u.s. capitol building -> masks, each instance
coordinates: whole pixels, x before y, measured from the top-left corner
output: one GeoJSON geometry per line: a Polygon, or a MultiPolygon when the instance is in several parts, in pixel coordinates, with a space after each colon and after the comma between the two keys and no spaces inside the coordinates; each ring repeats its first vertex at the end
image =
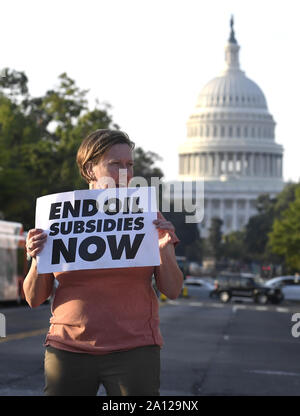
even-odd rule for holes
{"type": "Polygon", "coordinates": [[[200,225],[202,238],[207,236],[212,217],[218,217],[223,220],[223,234],[242,229],[248,221],[250,217],[256,214],[255,201],[260,194],[267,193],[272,197],[279,193],[283,188],[284,184],[282,175],[283,147],[275,142],[275,122],[268,109],[266,99],[262,91],[256,83],[246,77],[245,72],[240,69],[239,58],[239,46],[235,37],[232,18],[230,37],[225,48],[225,69],[221,74],[207,83],[199,94],[195,109],[187,123],[187,137],[184,143],[179,147],[179,181],[196,181],[204,177],[204,218],[200,225]]]}

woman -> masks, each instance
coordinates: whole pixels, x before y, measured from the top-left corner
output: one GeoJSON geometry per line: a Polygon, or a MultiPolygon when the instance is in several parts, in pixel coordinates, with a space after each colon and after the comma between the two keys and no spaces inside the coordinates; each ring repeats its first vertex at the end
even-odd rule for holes
{"type": "MultiPolygon", "coordinates": [[[[24,282],[24,291],[27,301],[31,307],[37,307],[49,297],[53,290],[54,278],[59,282],[52,305],[51,325],[45,341],[45,395],[96,395],[100,385],[103,384],[108,395],[159,395],[160,371],[160,352],[163,342],[159,329],[158,302],[151,284],[154,273],[158,289],[169,298],[174,299],[179,295],[182,287],[183,277],[175,258],[174,244],[178,242],[173,225],[159,213],[154,223],[158,231],[161,266],[69,271],[51,274],[37,275],[36,255],[42,251],[48,235],[39,229],[29,230],[26,243],[28,254],[33,258],[30,270],[24,282]]],[[[90,189],[103,189],[109,186],[127,186],[133,175],[133,144],[124,132],[110,130],[97,130],[88,136],[82,143],[77,154],[77,163],[81,174],[88,183],[90,189]],[[122,184],[119,176],[121,168],[122,172],[122,184]]]]}

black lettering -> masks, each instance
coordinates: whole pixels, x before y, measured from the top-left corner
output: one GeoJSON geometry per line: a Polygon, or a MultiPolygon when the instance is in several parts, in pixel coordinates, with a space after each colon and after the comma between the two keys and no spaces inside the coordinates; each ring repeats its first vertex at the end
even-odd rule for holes
{"type": "Polygon", "coordinates": [[[145,217],[137,217],[136,219],[135,217],[134,225],[135,223],[134,230],[140,230],[144,228],[144,222],[143,224],[144,218],[145,217]]]}
{"type": "Polygon", "coordinates": [[[88,233],[94,232],[96,228],[96,224],[95,226],[96,220],[89,220],[88,222],[87,220],[86,226],[86,230],[84,230],[88,233]]]}
{"type": "Polygon", "coordinates": [[[99,219],[97,222],[97,232],[101,232],[102,228],[102,219],[99,219]]]}
{"type": "Polygon", "coordinates": [[[124,219],[124,226],[123,230],[126,231],[132,230],[132,226],[133,218],[128,217],[124,219]]]}
{"type": "Polygon", "coordinates": [[[62,222],[60,225],[60,233],[64,235],[70,234],[72,232],[72,228],[73,222],[71,221],[67,222],[62,222]],[[67,224],[67,228],[66,226],[67,224]]]}
{"type": "Polygon", "coordinates": [[[116,225],[116,221],[112,219],[106,219],[104,220],[103,231],[107,232],[105,231],[111,231],[115,229],[116,225]]]}
{"type": "Polygon", "coordinates": [[[68,218],[68,217],[69,212],[72,216],[73,217],[79,217],[80,213],[80,207],[81,201],[79,200],[75,200],[74,207],[73,206],[70,201],[65,201],[63,207],[62,218],[68,218]]]}
{"type": "Polygon", "coordinates": [[[131,247],[130,236],[129,234],[124,234],[121,238],[119,243],[117,246],[116,236],[114,235],[108,235],[107,238],[111,253],[112,259],[115,260],[119,260],[123,254],[124,248],[125,250],[126,259],[131,259],[135,258],[136,254],[145,235],[146,234],[136,234],[134,238],[134,240],[132,245],[131,247]]]}
{"type": "Polygon", "coordinates": [[[119,218],[117,222],[117,231],[122,231],[123,218],[119,218]]]}
{"type": "Polygon", "coordinates": [[[82,215],[83,216],[91,216],[95,215],[98,211],[98,208],[97,201],[92,199],[86,199],[88,200],[83,200],[82,215]]]}
{"type": "Polygon", "coordinates": [[[82,233],[86,230],[84,228],[85,222],[83,221],[75,221],[74,224],[74,231],[72,232],[77,233],[82,233]]]}
{"type": "Polygon", "coordinates": [[[50,209],[49,221],[50,220],[57,219],[60,219],[60,208],[62,204],[61,202],[56,202],[58,203],[52,203],[50,209]]]}
{"type": "Polygon", "coordinates": [[[97,260],[101,257],[102,257],[106,249],[106,244],[104,240],[100,237],[96,236],[92,236],[88,237],[82,241],[79,247],[79,254],[82,259],[88,261],[93,261],[97,260]],[[96,251],[92,253],[91,254],[88,250],[89,246],[93,244],[96,245],[96,251]]]}
{"type": "Polygon", "coordinates": [[[51,230],[49,234],[50,236],[54,236],[58,234],[59,232],[59,223],[52,223],[50,227],[50,231],[51,230]]]}
{"type": "Polygon", "coordinates": [[[54,239],[53,241],[52,254],[51,264],[59,264],[60,262],[60,255],[61,253],[67,263],[70,263],[75,262],[76,253],[77,239],[78,238],[70,238],[68,242],[68,248],[66,248],[62,239],[54,239]]]}
{"type": "Polygon", "coordinates": [[[133,201],[131,209],[132,214],[133,213],[143,213],[143,209],[138,206],[140,201],[140,197],[133,197],[133,201]]]}
{"type": "Polygon", "coordinates": [[[130,197],[125,197],[124,202],[123,211],[124,215],[125,213],[129,213],[130,212],[129,207],[130,197]]]}
{"type": "Polygon", "coordinates": [[[103,209],[104,213],[108,215],[114,215],[118,213],[121,209],[122,208],[122,204],[120,200],[117,198],[110,198],[104,202],[103,209]],[[111,209],[111,204],[115,205],[115,209],[111,209]]]}

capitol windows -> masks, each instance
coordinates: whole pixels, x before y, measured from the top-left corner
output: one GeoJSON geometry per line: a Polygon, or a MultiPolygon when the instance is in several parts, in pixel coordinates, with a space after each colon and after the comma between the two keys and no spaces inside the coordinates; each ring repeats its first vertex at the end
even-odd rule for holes
{"type": "Polygon", "coordinates": [[[228,215],[226,215],[224,219],[224,224],[227,229],[231,229],[232,227],[232,223],[233,221],[232,216],[228,215]]]}
{"type": "Polygon", "coordinates": [[[247,138],[248,136],[248,126],[244,126],[244,137],[247,138]]]}
{"type": "Polygon", "coordinates": [[[246,203],[246,201],[244,200],[238,200],[237,203],[237,207],[240,211],[241,210],[245,209],[246,203]]]}
{"type": "Polygon", "coordinates": [[[217,137],[217,127],[218,126],[214,125],[213,130],[213,137],[217,137]]]}
{"type": "Polygon", "coordinates": [[[266,127],[264,127],[263,132],[263,137],[266,138],[267,136],[267,131],[266,127]]]}
{"type": "Polygon", "coordinates": [[[224,207],[225,205],[225,209],[232,209],[233,205],[233,201],[228,199],[226,201],[225,199],[224,207]]]}
{"type": "Polygon", "coordinates": [[[231,136],[232,138],[233,130],[232,126],[229,126],[228,134],[230,138],[231,136]]]}
{"type": "Polygon", "coordinates": [[[253,138],[257,137],[255,135],[255,127],[252,127],[251,134],[253,138]]]}
{"type": "Polygon", "coordinates": [[[239,138],[241,133],[240,126],[237,126],[236,133],[237,137],[239,138]]]}
{"type": "Polygon", "coordinates": [[[245,217],[243,216],[238,216],[237,220],[238,224],[238,228],[241,228],[245,225],[246,221],[245,217]]]}
{"type": "Polygon", "coordinates": [[[223,126],[221,126],[221,137],[224,137],[225,135],[225,127],[223,126]]]}
{"type": "Polygon", "coordinates": [[[200,137],[203,137],[203,125],[201,125],[200,128],[200,137]]]}
{"type": "Polygon", "coordinates": [[[260,139],[261,135],[261,128],[259,125],[258,130],[258,136],[260,139]]]}
{"type": "Polygon", "coordinates": [[[215,210],[219,210],[220,206],[220,200],[216,199],[213,199],[212,202],[212,208],[215,210]]]}
{"type": "Polygon", "coordinates": [[[206,137],[209,137],[209,127],[207,124],[206,129],[206,137]]]}

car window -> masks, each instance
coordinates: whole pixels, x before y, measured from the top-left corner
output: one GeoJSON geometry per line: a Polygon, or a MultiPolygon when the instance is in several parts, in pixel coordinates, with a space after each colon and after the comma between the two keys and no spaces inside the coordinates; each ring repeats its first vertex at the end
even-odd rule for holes
{"type": "Polygon", "coordinates": [[[200,287],[204,285],[200,282],[194,281],[186,281],[185,284],[187,285],[200,287]]]}
{"type": "Polygon", "coordinates": [[[240,278],[238,277],[230,277],[229,281],[229,285],[232,287],[233,287],[237,288],[241,286],[240,282],[240,278]]]}
{"type": "Polygon", "coordinates": [[[252,279],[244,278],[242,278],[240,284],[242,288],[250,288],[254,286],[254,281],[253,283],[252,279]]]}
{"type": "Polygon", "coordinates": [[[295,285],[294,284],[294,279],[288,279],[286,280],[282,280],[281,282],[281,286],[295,285]]]}

